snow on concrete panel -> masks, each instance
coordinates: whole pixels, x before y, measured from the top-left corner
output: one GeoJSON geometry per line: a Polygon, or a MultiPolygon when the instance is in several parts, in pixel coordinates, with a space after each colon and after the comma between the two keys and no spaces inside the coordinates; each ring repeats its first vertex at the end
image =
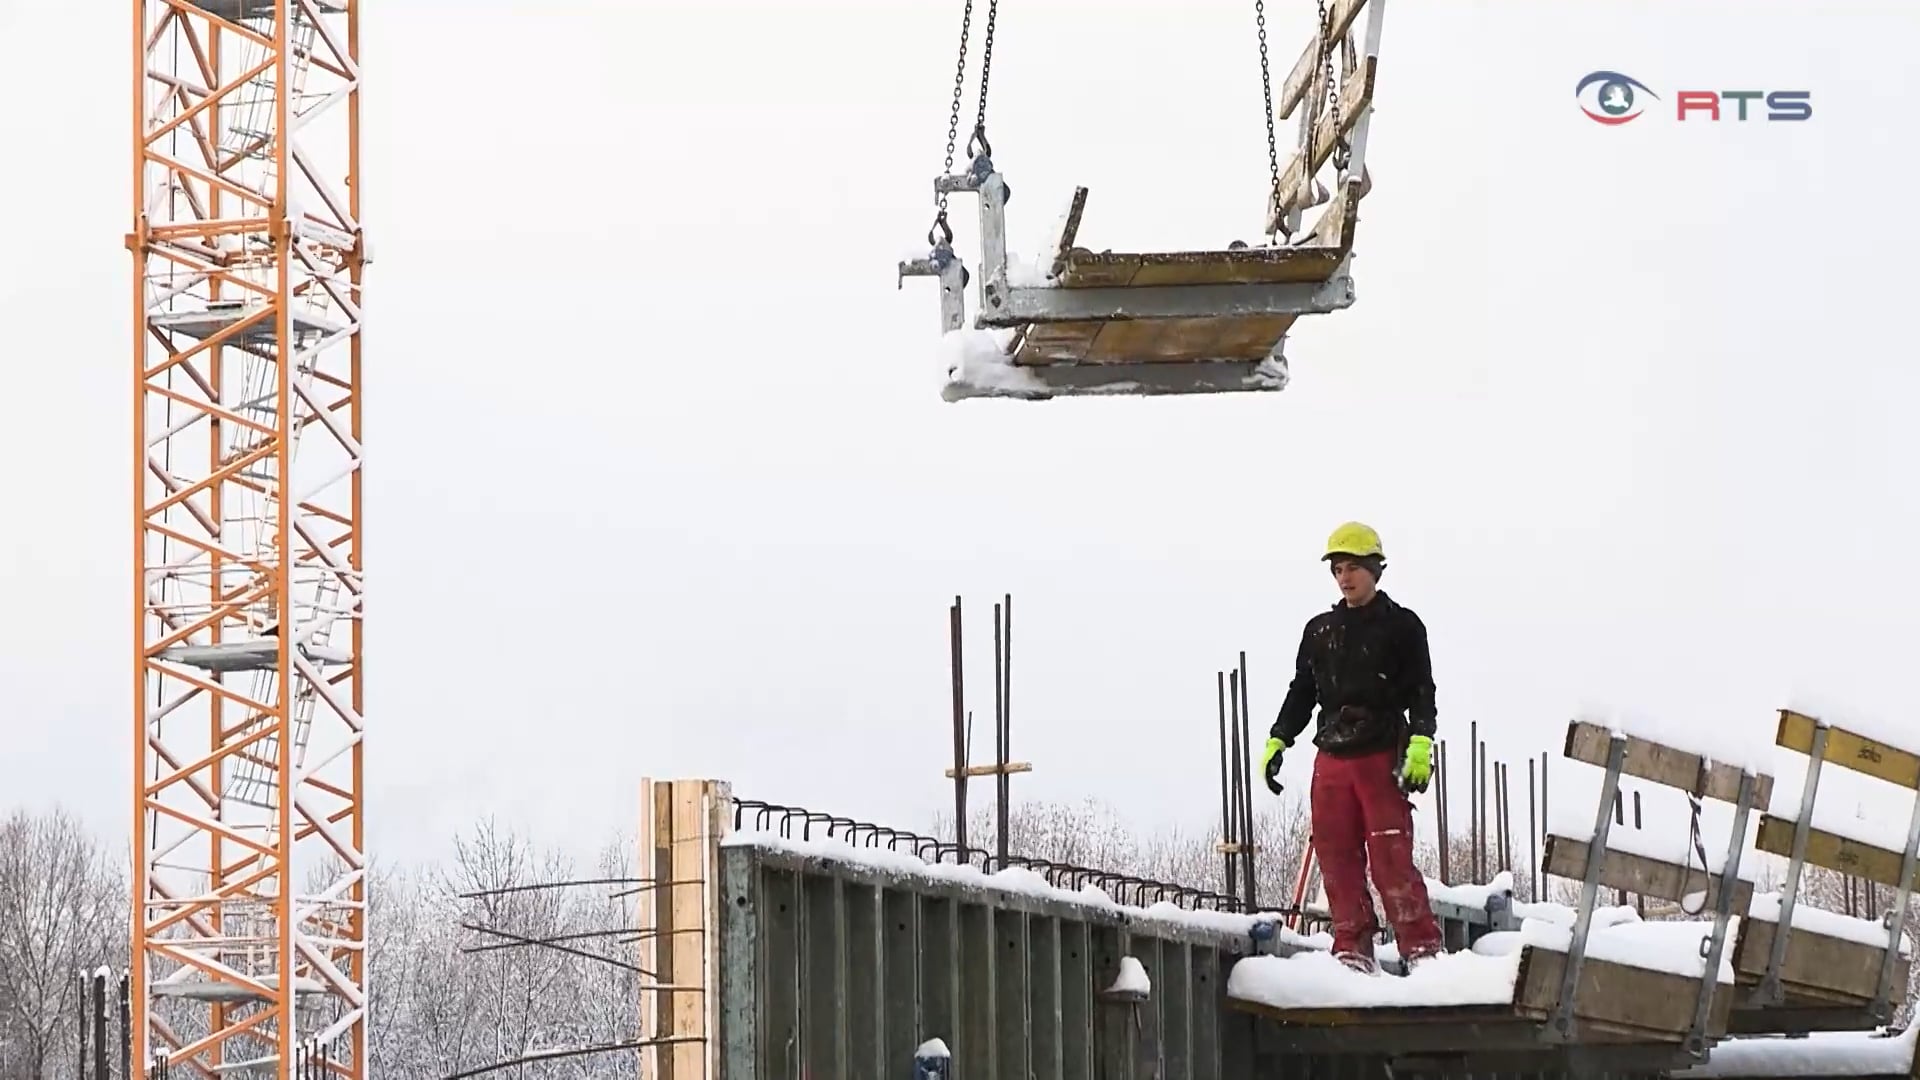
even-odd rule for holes
{"type": "Polygon", "coordinates": [[[827,860],[901,879],[954,884],[1120,913],[1134,919],[1153,921],[1221,934],[1249,936],[1257,923],[1267,923],[1280,943],[1297,949],[1326,949],[1331,941],[1324,933],[1306,937],[1279,925],[1280,913],[1243,914],[1206,910],[1187,910],[1164,900],[1145,907],[1118,904],[1107,892],[1090,883],[1077,890],[1055,886],[1037,871],[1013,866],[990,874],[970,865],[927,862],[915,854],[878,847],[856,846],[837,839],[797,839],[759,830],[730,833],[721,842],[722,847],[754,847],[795,856],[827,860]]]}
{"type": "MultiPolygon", "coordinates": [[[[1822,909],[1802,899],[1794,905],[1792,924],[1794,929],[1883,949],[1888,939],[1888,928],[1877,920],[1861,919],[1822,909]]],[[[1748,916],[1758,922],[1778,924],[1781,905],[1781,892],[1755,893],[1748,916]]],[[[1913,938],[1903,933],[1901,951],[1903,956],[1911,957],[1913,953],[1913,938]]]]}
{"type": "Polygon", "coordinates": [[[1904,1032],[1892,1035],[1863,1032],[1816,1033],[1803,1037],[1757,1036],[1726,1040],[1712,1047],[1708,1061],[1671,1075],[1686,1080],[1732,1080],[1747,1077],[1819,1077],[1908,1076],[1914,1060],[1917,1027],[1908,1027],[1904,1032]]]}
{"type": "Polygon", "coordinates": [[[1490,898],[1496,894],[1511,897],[1513,888],[1513,874],[1509,871],[1501,871],[1485,884],[1464,884],[1449,886],[1430,878],[1425,879],[1430,900],[1450,903],[1477,910],[1484,910],[1490,898]]]}

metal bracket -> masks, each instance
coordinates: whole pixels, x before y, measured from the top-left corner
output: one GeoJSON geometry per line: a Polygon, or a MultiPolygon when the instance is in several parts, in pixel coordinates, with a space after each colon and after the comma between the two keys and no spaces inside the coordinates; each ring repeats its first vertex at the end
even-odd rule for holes
{"type": "Polygon", "coordinates": [[[969,276],[964,264],[946,240],[936,242],[929,256],[911,261],[901,261],[898,265],[897,289],[903,288],[906,276],[930,276],[939,278],[941,330],[943,334],[963,328],[965,323],[965,305],[964,292],[969,276]]]}
{"type": "Polygon", "coordinates": [[[1917,862],[1920,858],[1920,787],[1917,787],[1901,867],[1901,877],[1894,904],[1883,920],[1888,932],[1888,940],[1882,957],[1871,1014],[1877,1023],[1886,1024],[1891,1018],[1891,1003],[1892,982],[1904,929],[1917,862]]]}
{"type": "Polygon", "coordinates": [[[1613,805],[1617,797],[1626,747],[1626,737],[1615,733],[1610,740],[1605,776],[1599,798],[1594,831],[1588,847],[1576,920],[1571,933],[1558,1004],[1552,1023],[1554,1036],[1570,1041],[1574,1035],[1574,1011],[1577,986],[1585,956],[1587,940],[1612,821],[1613,805]]]}
{"type": "Polygon", "coordinates": [[[1823,766],[1829,728],[1823,723],[1816,722],[1809,754],[1809,761],[1793,837],[1786,877],[1782,889],[1778,923],[1772,942],[1765,974],[1751,997],[1755,1004],[1769,1006],[1783,1004],[1784,996],[1781,981],[1781,972],[1791,931],[1791,921],[1803,868],[1820,773],[1823,766]]]}
{"type": "Polygon", "coordinates": [[[1686,1051],[1705,1061],[1706,1047],[1706,1029],[1718,983],[1719,967],[1724,953],[1727,925],[1731,914],[1741,856],[1745,843],[1747,821],[1755,799],[1756,777],[1743,769],[1726,857],[1718,882],[1713,928],[1710,937],[1706,939],[1705,966],[1691,1027],[1685,1041],[1686,1051]]]}

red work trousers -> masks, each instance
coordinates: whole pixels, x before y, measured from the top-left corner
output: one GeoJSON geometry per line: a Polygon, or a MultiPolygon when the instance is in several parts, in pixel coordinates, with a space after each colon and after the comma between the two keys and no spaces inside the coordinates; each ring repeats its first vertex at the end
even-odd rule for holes
{"type": "Polygon", "coordinates": [[[1335,954],[1350,953],[1371,957],[1378,925],[1366,881],[1369,869],[1402,958],[1415,958],[1443,951],[1442,941],[1423,878],[1414,863],[1412,806],[1393,777],[1396,755],[1391,749],[1349,757],[1317,753],[1311,783],[1312,838],[1331,912],[1335,954]]]}

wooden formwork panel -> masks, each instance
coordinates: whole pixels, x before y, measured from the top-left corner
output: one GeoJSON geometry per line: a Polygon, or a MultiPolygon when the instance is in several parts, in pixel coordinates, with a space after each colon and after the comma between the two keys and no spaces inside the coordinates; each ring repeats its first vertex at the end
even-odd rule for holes
{"type": "Polygon", "coordinates": [[[1040,365],[1055,363],[1098,364],[1137,363],[1193,363],[1215,361],[1257,362],[1265,359],[1291,326],[1297,315],[1063,322],[1030,326],[1015,355],[1015,364],[1040,365]]]}
{"type": "MultiPolygon", "coordinates": [[[[1603,887],[1679,902],[1690,893],[1705,891],[1705,912],[1715,910],[1719,894],[1719,876],[1702,870],[1609,848],[1603,856],[1598,883],[1603,887]]],[[[1546,873],[1578,881],[1584,879],[1590,843],[1558,835],[1548,835],[1543,868],[1546,873]]],[[[1752,882],[1736,879],[1731,910],[1735,915],[1745,913],[1750,906],[1753,889],[1752,882]]]]}
{"type": "Polygon", "coordinates": [[[1136,287],[1237,284],[1309,284],[1325,282],[1333,276],[1346,253],[1336,247],[1302,246],[1298,247],[1247,248],[1155,253],[1094,252],[1076,247],[1068,252],[1058,287],[1132,286],[1136,287]]]}
{"type": "MultiPolygon", "coordinates": [[[[1575,989],[1575,1015],[1583,1032],[1609,1034],[1632,1040],[1680,1042],[1691,1028],[1701,979],[1587,958],[1582,963],[1575,989]]],[[[1567,960],[1566,954],[1528,946],[1523,957],[1515,995],[1515,1010],[1545,1020],[1558,1007],[1567,960]]],[[[1710,1039],[1726,1034],[1734,987],[1720,984],[1712,998],[1705,1035],[1710,1039]]]]}
{"type": "MultiPolygon", "coordinates": [[[[1742,771],[1737,767],[1721,763],[1709,763],[1700,755],[1629,735],[1625,739],[1622,774],[1687,791],[1697,790],[1704,797],[1732,803],[1738,799],[1742,771]]],[[[1565,757],[1605,769],[1607,765],[1612,732],[1603,726],[1586,721],[1575,721],[1569,724],[1564,750],[1565,757]]],[[[1763,807],[1769,805],[1774,781],[1770,775],[1756,775],[1752,806],[1763,807]]]]}
{"type": "MultiPolygon", "coordinates": [[[[1789,937],[1780,975],[1791,1005],[1866,1005],[1874,999],[1884,951],[1880,948],[1795,927],[1789,937]]],[[[1778,929],[1778,923],[1743,919],[1731,959],[1741,985],[1756,985],[1763,979],[1778,929]]],[[[1911,960],[1896,955],[1891,1003],[1897,1008],[1905,999],[1911,960]]]]}
{"type": "MultiPolygon", "coordinates": [[[[1911,789],[1920,788],[1920,756],[1909,751],[1872,740],[1851,731],[1829,726],[1822,760],[1911,789]]],[[[1776,745],[1808,755],[1812,754],[1814,735],[1818,720],[1792,710],[1782,709],[1776,736],[1776,745]]]]}
{"type": "MultiPolygon", "coordinates": [[[[1805,857],[1807,863],[1898,888],[1900,883],[1903,853],[1810,827],[1805,857]]],[[[1756,850],[1791,858],[1795,822],[1765,813],[1761,819],[1755,842],[1756,850]]],[[[1920,884],[1920,872],[1916,872],[1916,884],[1920,884]]]]}

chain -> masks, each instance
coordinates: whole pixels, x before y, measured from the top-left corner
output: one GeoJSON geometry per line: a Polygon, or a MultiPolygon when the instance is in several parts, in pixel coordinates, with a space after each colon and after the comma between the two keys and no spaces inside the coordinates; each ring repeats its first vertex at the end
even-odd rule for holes
{"type": "MultiPolygon", "coordinates": [[[[1277,213],[1281,205],[1281,184],[1275,128],[1275,111],[1272,96],[1264,0],[1255,0],[1256,19],[1263,91],[1267,145],[1269,156],[1273,205],[1277,213]]],[[[1279,220],[1281,230],[1285,229],[1285,215],[1281,214],[1279,220]]]]}
{"type": "Polygon", "coordinates": [[[990,74],[993,54],[995,27],[997,19],[998,0],[989,0],[987,22],[982,51],[982,67],[975,129],[973,139],[978,141],[980,152],[990,153],[985,135],[985,130],[990,74]]]}
{"type": "Polygon", "coordinates": [[[1335,85],[1333,70],[1334,43],[1328,22],[1325,0],[1319,0],[1318,7],[1321,29],[1323,92],[1329,107],[1334,144],[1331,155],[1332,160],[1337,170],[1344,171],[1348,163],[1347,142],[1341,133],[1340,94],[1335,85]]]}
{"type": "MultiPolygon", "coordinates": [[[[973,0],[966,0],[963,15],[959,49],[954,79],[949,125],[945,147],[945,156],[941,176],[951,175],[957,143],[957,133],[964,88],[966,63],[970,34],[973,0]]],[[[953,235],[947,223],[948,193],[942,189],[936,193],[937,212],[933,229],[943,232],[950,242],[953,235]]]]}

